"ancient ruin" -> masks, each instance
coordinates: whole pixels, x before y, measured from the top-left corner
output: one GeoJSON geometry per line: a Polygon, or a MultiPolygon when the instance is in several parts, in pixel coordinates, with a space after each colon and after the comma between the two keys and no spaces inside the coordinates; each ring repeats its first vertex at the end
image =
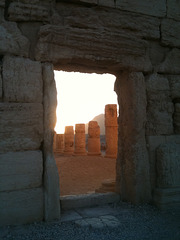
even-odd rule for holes
{"type": "Polygon", "coordinates": [[[100,128],[97,122],[98,121],[90,121],[88,125],[88,155],[101,155],[100,142],[100,128]]]}
{"type": "Polygon", "coordinates": [[[56,134],[56,138],[55,143],[56,141],[56,147],[55,152],[58,153],[62,153],[60,154],[64,153],[64,134],[56,134]]]}
{"type": "Polygon", "coordinates": [[[64,138],[64,154],[67,155],[73,155],[74,151],[74,130],[73,126],[67,126],[65,127],[64,138]]]}
{"type": "Polygon", "coordinates": [[[85,129],[85,124],[76,124],[75,127],[75,147],[74,154],[77,155],[87,155],[86,148],[86,144],[85,129]]]}
{"type": "Polygon", "coordinates": [[[161,208],[172,208],[179,209],[179,195],[180,181],[176,171],[179,169],[180,155],[180,54],[180,8],[179,1],[165,0],[105,0],[30,0],[0,0],[0,167],[0,225],[21,224],[59,219],[61,216],[59,182],[59,177],[53,154],[53,137],[56,118],[56,89],[53,70],[79,71],[89,73],[113,73],[116,77],[115,90],[117,94],[119,107],[118,130],[118,150],[116,166],[116,192],[120,195],[121,199],[135,204],[152,202],[161,208]]]}
{"type": "Polygon", "coordinates": [[[105,126],[106,144],[106,157],[116,158],[117,156],[117,151],[118,133],[117,115],[117,105],[115,104],[109,104],[105,106],[105,126]]]}

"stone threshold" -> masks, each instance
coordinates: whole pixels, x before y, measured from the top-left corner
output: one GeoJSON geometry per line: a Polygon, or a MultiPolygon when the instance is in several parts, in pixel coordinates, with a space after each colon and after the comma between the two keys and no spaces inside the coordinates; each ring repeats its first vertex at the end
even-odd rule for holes
{"type": "Polygon", "coordinates": [[[79,195],[68,195],[60,197],[60,202],[62,211],[63,210],[68,210],[72,209],[81,208],[91,207],[100,206],[112,203],[116,203],[120,201],[120,197],[118,194],[111,192],[107,192],[109,193],[95,193],[79,195]]]}

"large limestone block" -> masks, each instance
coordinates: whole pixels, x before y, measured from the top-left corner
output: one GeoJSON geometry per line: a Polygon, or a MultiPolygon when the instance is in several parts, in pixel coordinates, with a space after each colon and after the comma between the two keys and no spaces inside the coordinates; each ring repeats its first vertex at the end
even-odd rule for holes
{"type": "Polygon", "coordinates": [[[179,21],[180,19],[180,1],[178,0],[172,0],[174,1],[170,0],[167,0],[167,16],[168,18],[172,18],[179,21]]]}
{"type": "MultiPolygon", "coordinates": [[[[160,39],[160,32],[159,30],[160,20],[154,17],[137,14],[132,12],[122,11],[114,9],[110,9],[106,8],[106,9],[101,8],[101,10],[94,8],[78,8],[71,5],[67,5],[57,4],[57,13],[59,13],[59,21],[55,22],[58,25],[62,24],[60,18],[63,17],[63,25],[71,27],[79,26],[81,28],[92,30],[99,30],[100,32],[105,31],[117,32],[117,29],[123,33],[126,32],[134,36],[140,36],[141,38],[160,39]]],[[[103,4],[107,3],[103,0],[103,4]]]]}
{"type": "Polygon", "coordinates": [[[11,102],[37,103],[42,103],[43,88],[42,75],[42,69],[41,64],[40,62],[32,61],[29,59],[18,57],[5,56],[3,62],[3,83],[4,97],[4,101],[11,102]]]}
{"type": "Polygon", "coordinates": [[[117,164],[116,171],[116,183],[116,190],[120,192],[122,199],[133,202],[133,203],[148,202],[151,198],[150,178],[148,153],[147,152],[145,136],[146,110],[146,90],[145,81],[144,77],[142,73],[131,73],[123,72],[117,76],[115,87],[118,96],[119,110],[120,114],[118,120],[119,131],[117,164]]]}
{"type": "Polygon", "coordinates": [[[98,3],[98,5],[102,6],[111,7],[115,8],[115,1],[113,0],[99,0],[98,3]]]}
{"type": "Polygon", "coordinates": [[[174,124],[175,132],[176,134],[180,134],[180,103],[176,103],[175,106],[174,120],[174,124]]]}
{"type": "Polygon", "coordinates": [[[11,3],[8,9],[8,19],[11,21],[46,21],[46,23],[49,19],[49,9],[43,6],[39,5],[37,4],[39,3],[26,3],[28,2],[23,3],[18,1],[11,3]]]}
{"type": "Polygon", "coordinates": [[[173,121],[172,116],[174,109],[174,107],[170,97],[170,92],[169,83],[167,78],[157,74],[152,74],[146,78],[147,102],[148,100],[147,109],[147,116],[146,131],[146,135],[161,135],[165,134],[168,135],[173,134],[173,121]]]}
{"type": "Polygon", "coordinates": [[[143,0],[116,0],[116,7],[121,9],[123,10],[135,12],[158,17],[165,17],[166,13],[166,0],[150,0],[152,1],[147,0],[141,1],[143,0]]]}
{"type": "Polygon", "coordinates": [[[0,0],[0,22],[4,21],[4,10],[5,4],[5,0],[0,0]]]}
{"type": "Polygon", "coordinates": [[[108,71],[116,70],[120,68],[128,67],[132,69],[140,69],[145,71],[149,71],[152,67],[151,63],[146,54],[147,46],[147,42],[131,35],[126,33],[114,31],[100,31],[100,29],[74,28],[54,25],[45,25],[40,28],[39,35],[39,39],[37,44],[36,55],[36,59],[42,61],[51,61],[56,67],[66,65],[66,67],[75,65],[77,71],[77,65],[88,67],[88,69],[95,69],[99,68],[108,71]]]}
{"type": "Polygon", "coordinates": [[[173,100],[177,98],[180,98],[180,76],[178,75],[168,75],[168,78],[170,87],[171,97],[173,100]]]}
{"type": "Polygon", "coordinates": [[[22,34],[18,28],[16,23],[14,22],[3,22],[0,26],[0,33],[1,31],[0,38],[0,54],[3,55],[8,53],[16,55],[28,57],[30,44],[27,38],[24,36],[22,34]]]}
{"type": "Polygon", "coordinates": [[[162,144],[166,144],[173,143],[180,144],[180,135],[162,136],[162,135],[160,136],[146,136],[147,145],[149,153],[150,170],[151,186],[152,190],[155,189],[157,180],[156,167],[156,149],[162,144]]]}
{"type": "Polygon", "coordinates": [[[36,222],[44,220],[43,219],[43,193],[42,188],[35,188],[33,189],[29,189],[18,191],[16,191],[0,192],[0,225],[10,225],[23,224],[36,222]]]}
{"type": "Polygon", "coordinates": [[[44,219],[47,221],[51,221],[60,218],[60,203],[59,198],[60,194],[59,187],[59,176],[53,152],[53,145],[54,129],[56,122],[56,114],[57,98],[57,94],[55,82],[54,78],[53,65],[48,63],[43,63],[43,72],[44,94],[43,100],[44,104],[44,143],[43,147],[44,159],[44,211],[44,219]]]}
{"type": "Polygon", "coordinates": [[[159,65],[158,69],[157,69],[159,73],[174,74],[180,74],[180,69],[179,65],[180,59],[180,49],[176,48],[173,48],[166,56],[163,62],[159,65]]]}
{"type": "Polygon", "coordinates": [[[1,64],[0,66],[0,102],[2,100],[2,96],[3,90],[2,85],[3,87],[2,82],[2,73],[1,64]]]}
{"type": "Polygon", "coordinates": [[[40,151],[27,151],[23,152],[9,152],[4,154],[0,154],[0,191],[14,191],[22,189],[32,188],[39,187],[42,185],[42,179],[43,167],[42,152],[40,151]]]}
{"type": "Polygon", "coordinates": [[[175,21],[171,19],[163,19],[161,25],[161,36],[162,36],[161,40],[163,44],[174,47],[180,47],[180,22],[175,21]]]}
{"type": "Polygon", "coordinates": [[[158,147],[156,151],[156,157],[157,161],[156,165],[157,169],[157,187],[162,188],[167,188],[180,187],[180,144],[170,143],[172,144],[163,144],[158,147]]]}
{"type": "Polygon", "coordinates": [[[14,151],[33,150],[39,149],[41,145],[43,138],[43,108],[42,104],[34,103],[35,104],[25,103],[21,104],[17,103],[0,103],[0,140],[1,138],[0,145],[0,152],[14,151]]]}

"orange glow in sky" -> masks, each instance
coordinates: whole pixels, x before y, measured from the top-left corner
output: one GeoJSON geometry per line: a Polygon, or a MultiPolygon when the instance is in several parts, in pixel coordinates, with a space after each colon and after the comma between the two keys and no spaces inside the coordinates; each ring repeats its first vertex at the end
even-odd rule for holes
{"type": "Polygon", "coordinates": [[[55,129],[56,133],[64,133],[65,126],[75,125],[77,123],[87,123],[99,114],[104,113],[104,109],[106,104],[117,104],[117,96],[114,89],[115,76],[110,74],[90,74],[75,72],[54,71],[57,90],[57,100],[58,102],[56,114],[57,114],[57,121],[55,129]]]}

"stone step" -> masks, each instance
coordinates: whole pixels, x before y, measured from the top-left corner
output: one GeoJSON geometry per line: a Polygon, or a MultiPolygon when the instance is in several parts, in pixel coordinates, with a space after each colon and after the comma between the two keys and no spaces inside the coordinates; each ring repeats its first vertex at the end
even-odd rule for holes
{"type": "Polygon", "coordinates": [[[60,197],[61,208],[62,210],[66,210],[78,208],[93,207],[107,204],[111,203],[115,203],[120,201],[120,197],[119,195],[115,193],[110,192],[108,193],[97,193],[78,195],[69,195],[60,197]]]}
{"type": "Polygon", "coordinates": [[[116,181],[113,179],[107,179],[105,180],[104,180],[99,188],[94,191],[97,193],[102,193],[111,192],[115,192],[115,185],[116,181]]]}

